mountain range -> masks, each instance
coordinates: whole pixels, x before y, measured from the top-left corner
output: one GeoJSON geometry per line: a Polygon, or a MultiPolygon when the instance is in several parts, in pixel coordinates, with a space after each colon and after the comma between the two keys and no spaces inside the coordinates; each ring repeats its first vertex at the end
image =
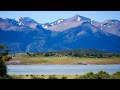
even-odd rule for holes
{"type": "Polygon", "coordinates": [[[29,17],[22,17],[14,19],[4,18],[0,18],[0,43],[5,45],[10,49],[12,53],[21,52],[44,52],[58,50],[68,50],[80,48],[86,48],[100,50],[111,52],[120,52],[120,21],[115,19],[111,19],[103,21],[104,22],[99,22],[83,16],[77,15],[74,16],[67,19],[59,19],[53,22],[49,23],[39,23],[29,17]]]}

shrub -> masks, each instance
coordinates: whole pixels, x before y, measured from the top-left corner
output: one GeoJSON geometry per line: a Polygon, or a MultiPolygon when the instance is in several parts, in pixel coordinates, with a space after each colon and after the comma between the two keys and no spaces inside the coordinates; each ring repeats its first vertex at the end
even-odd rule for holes
{"type": "Polygon", "coordinates": [[[31,79],[38,79],[38,77],[37,77],[33,75],[32,75],[31,79]]]}
{"type": "Polygon", "coordinates": [[[29,75],[32,76],[34,75],[29,75]]]}
{"type": "Polygon", "coordinates": [[[112,74],[110,78],[113,79],[120,79],[120,72],[115,72],[117,73],[112,74]]]}
{"type": "Polygon", "coordinates": [[[59,78],[55,77],[55,75],[51,75],[47,78],[50,79],[57,79],[59,78]]]}
{"type": "Polygon", "coordinates": [[[45,76],[43,74],[40,76],[45,76]]]}
{"type": "Polygon", "coordinates": [[[12,59],[8,56],[7,56],[9,51],[4,45],[0,44],[0,77],[2,77],[6,75],[7,75],[7,68],[5,64],[5,61],[9,61],[7,60],[12,59]]]}
{"type": "Polygon", "coordinates": [[[38,77],[33,75],[31,78],[32,79],[44,79],[44,77],[38,77]]]}
{"type": "Polygon", "coordinates": [[[4,75],[3,77],[0,77],[0,79],[15,79],[13,78],[12,77],[8,75],[4,75]]]}
{"type": "Polygon", "coordinates": [[[67,79],[67,77],[63,76],[59,79],[67,79]]]}
{"type": "Polygon", "coordinates": [[[92,72],[90,72],[83,75],[77,76],[76,75],[75,79],[97,79],[97,76],[92,72]]]}
{"type": "Polygon", "coordinates": [[[39,77],[41,78],[37,78],[40,79],[46,79],[43,77],[39,77]]]}
{"type": "Polygon", "coordinates": [[[3,61],[9,61],[11,58],[12,57],[4,56],[2,58],[3,61]]]}
{"type": "Polygon", "coordinates": [[[0,76],[2,77],[7,74],[7,69],[5,64],[1,62],[0,63],[0,76]]]}
{"type": "Polygon", "coordinates": [[[97,79],[97,77],[93,72],[89,72],[91,73],[88,73],[82,76],[83,79],[97,79]]]}
{"type": "Polygon", "coordinates": [[[106,72],[104,71],[100,71],[95,75],[99,78],[97,79],[110,79],[110,75],[106,72]]]}
{"type": "Polygon", "coordinates": [[[1,75],[0,78],[1,79],[2,79],[1,75]]]}

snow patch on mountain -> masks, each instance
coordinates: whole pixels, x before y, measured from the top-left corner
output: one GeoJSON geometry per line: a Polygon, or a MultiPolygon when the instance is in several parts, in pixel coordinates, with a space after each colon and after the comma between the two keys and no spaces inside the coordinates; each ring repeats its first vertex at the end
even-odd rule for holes
{"type": "Polygon", "coordinates": [[[50,25],[54,26],[54,23],[50,24],[50,25]]]}
{"type": "Polygon", "coordinates": [[[57,25],[58,24],[64,20],[61,19],[57,21],[57,25]]]}
{"type": "Polygon", "coordinates": [[[42,25],[43,28],[48,28],[48,26],[46,25],[42,25]]]}
{"type": "Polygon", "coordinates": [[[63,19],[59,19],[55,21],[54,22],[42,24],[42,27],[46,29],[50,27],[52,27],[59,24],[65,20],[63,19]]]}
{"type": "Polygon", "coordinates": [[[63,21],[65,21],[63,19],[59,19],[57,21],[50,23],[52,24],[49,24],[53,26],[59,24],[63,21]]]}
{"type": "Polygon", "coordinates": [[[93,24],[92,20],[91,23],[92,24],[93,24]]]}
{"type": "Polygon", "coordinates": [[[25,25],[19,20],[22,18],[16,18],[15,20],[17,21],[19,25],[25,25]]]}
{"type": "Polygon", "coordinates": [[[19,25],[25,25],[21,22],[18,22],[19,25]]]}
{"type": "Polygon", "coordinates": [[[82,19],[79,17],[78,16],[77,21],[80,21],[82,19]]]}
{"type": "Polygon", "coordinates": [[[15,20],[19,22],[20,20],[19,19],[21,18],[15,18],[15,20]]]}

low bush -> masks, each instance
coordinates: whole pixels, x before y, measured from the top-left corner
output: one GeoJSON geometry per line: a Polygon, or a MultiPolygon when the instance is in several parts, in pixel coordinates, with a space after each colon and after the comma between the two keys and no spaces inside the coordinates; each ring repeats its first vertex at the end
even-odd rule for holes
{"type": "Polygon", "coordinates": [[[59,79],[67,79],[67,77],[63,76],[59,79]]]}
{"type": "Polygon", "coordinates": [[[110,75],[106,72],[105,71],[101,71],[97,73],[96,72],[97,79],[110,79],[110,75]]]}
{"type": "Polygon", "coordinates": [[[50,79],[58,79],[55,75],[51,75],[47,78],[50,79]]]}
{"type": "Polygon", "coordinates": [[[110,78],[113,79],[120,79],[120,72],[115,72],[117,73],[112,74],[110,78]]]}

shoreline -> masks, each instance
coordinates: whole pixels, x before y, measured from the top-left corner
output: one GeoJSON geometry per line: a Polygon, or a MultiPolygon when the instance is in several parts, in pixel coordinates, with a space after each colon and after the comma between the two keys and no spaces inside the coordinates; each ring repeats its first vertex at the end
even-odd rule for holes
{"type": "MultiPolygon", "coordinates": [[[[5,64],[8,65],[84,65],[82,64],[5,64]]],[[[115,65],[120,64],[120,63],[112,63],[108,64],[85,64],[88,65],[115,65]]]]}
{"type": "Polygon", "coordinates": [[[88,64],[93,65],[105,65],[116,64],[120,64],[120,58],[87,58],[73,57],[62,58],[60,57],[28,57],[30,58],[23,56],[16,56],[16,57],[9,61],[6,61],[6,64],[9,65],[30,65],[34,64],[39,65],[37,64],[42,65],[49,65],[53,64],[51,65],[57,65],[55,64],[60,65],[90,65],[88,64]]]}
{"type": "Polygon", "coordinates": [[[16,64],[7,64],[6,62],[6,65],[115,65],[120,64],[120,63],[103,63],[105,64],[101,63],[97,64],[98,63],[94,64],[96,63],[92,64],[87,63],[89,64],[85,63],[87,64],[56,64],[58,63],[54,64],[50,63],[51,64],[46,64],[42,63],[44,64],[39,63],[33,64],[22,64],[24,63],[16,64]]]}
{"type": "MultiPolygon", "coordinates": [[[[6,64],[6,65],[80,65],[80,64],[6,64]]],[[[118,65],[116,63],[111,63],[111,64],[87,64],[87,65],[118,65]]],[[[120,64],[119,62],[118,64],[120,64]]],[[[81,64],[82,65],[82,64],[81,64]]]]}
{"type": "Polygon", "coordinates": [[[34,75],[33,74],[29,75],[17,75],[13,74],[15,75],[9,75],[14,79],[101,79],[99,78],[104,79],[120,79],[120,72],[116,72],[111,74],[109,74],[106,72],[101,71],[101,73],[99,72],[95,73],[87,72],[89,73],[80,74],[76,74],[72,75],[68,74],[51,74],[47,75],[49,74],[34,75]],[[105,75],[106,75],[106,77],[102,76],[105,75]],[[116,73],[118,74],[115,74],[116,73]]]}

